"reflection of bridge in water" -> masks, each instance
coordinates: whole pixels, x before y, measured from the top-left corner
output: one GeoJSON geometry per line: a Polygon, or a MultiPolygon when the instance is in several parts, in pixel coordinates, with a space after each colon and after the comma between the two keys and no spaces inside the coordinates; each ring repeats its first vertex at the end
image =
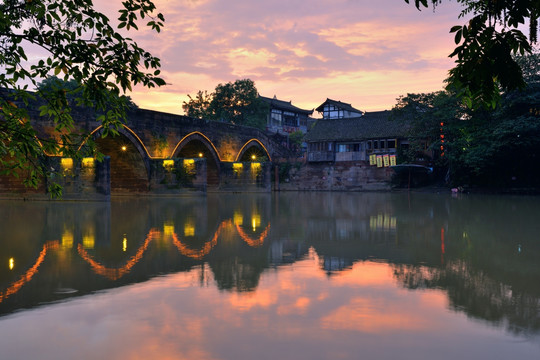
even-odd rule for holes
{"type": "Polygon", "coordinates": [[[0,293],[0,303],[8,297],[18,292],[25,284],[29,282],[36,273],[43,262],[47,254],[48,250],[55,249],[59,247],[59,241],[51,241],[44,244],[42,250],[33,266],[27,270],[25,274],[21,276],[19,280],[14,283],[3,292],[0,293]]]}
{"type": "MultiPolygon", "coordinates": [[[[201,260],[208,255],[218,242],[218,240],[223,231],[227,229],[235,229],[240,238],[248,245],[254,248],[262,246],[267,238],[270,228],[270,222],[258,237],[254,239],[247,234],[242,228],[240,222],[233,223],[233,219],[227,219],[222,221],[213,235],[212,239],[206,242],[201,249],[195,249],[191,248],[185,243],[181,239],[174,231],[160,231],[154,228],[150,229],[144,241],[139,247],[136,252],[122,267],[116,268],[109,268],[94,259],[81,242],[77,246],[77,252],[84,261],[89,264],[94,273],[114,281],[118,280],[130,272],[135,265],[140,262],[152,241],[160,239],[170,239],[181,255],[197,260],[201,260]]],[[[10,296],[18,292],[26,283],[30,282],[44,261],[49,250],[57,250],[60,246],[60,241],[51,241],[44,245],[35,262],[21,277],[3,292],[0,292],[0,303],[10,296]]]]}

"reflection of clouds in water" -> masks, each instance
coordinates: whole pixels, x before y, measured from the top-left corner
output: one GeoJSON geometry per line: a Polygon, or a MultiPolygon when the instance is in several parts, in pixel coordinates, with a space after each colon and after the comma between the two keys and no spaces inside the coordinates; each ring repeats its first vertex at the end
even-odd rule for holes
{"type": "Polygon", "coordinates": [[[446,310],[445,296],[440,290],[411,292],[395,286],[388,264],[365,262],[356,264],[343,278],[335,277],[330,281],[319,271],[317,259],[306,259],[275,272],[265,272],[256,291],[249,293],[223,292],[211,286],[192,286],[200,275],[200,269],[165,276],[141,283],[73,300],[66,304],[56,304],[2,319],[0,330],[0,357],[5,358],[34,358],[42,353],[58,359],[69,358],[89,359],[100,358],[163,358],[186,359],[260,358],[262,354],[275,358],[327,358],[331,354],[339,353],[345,358],[357,358],[359,353],[368,358],[389,358],[407,354],[440,352],[440,358],[455,358],[456,352],[464,354],[474,353],[495,355],[502,351],[510,351],[518,358],[527,359],[536,346],[509,341],[502,333],[492,330],[485,336],[483,326],[446,310]],[[290,283],[303,284],[291,292],[290,283]],[[368,276],[372,269],[377,274],[368,276]],[[64,335],[50,337],[51,333],[64,335]]]}
{"type": "Polygon", "coordinates": [[[399,308],[399,304],[390,304],[383,298],[365,299],[367,298],[354,298],[347,304],[337,309],[333,312],[321,319],[321,326],[326,329],[335,330],[349,330],[370,333],[382,334],[391,331],[406,331],[424,329],[427,327],[426,320],[423,314],[406,314],[399,308]]]}
{"type": "MultiPolygon", "coordinates": [[[[116,355],[151,356],[149,350],[163,348],[163,354],[172,358],[195,356],[203,358],[223,358],[223,353],[238,358],[258,357],[261,351],[284,358],[305,358],[307,354],[295,352],[310,346],[315,350],[311,357],[341,353],[369,354],[376,347],[385,348],[375,358],[398,356],[403,353],[383,353],[391,340],[414,353],[414,347],[436,351],[453,342],[462,351],[497,354],[515,350],[516,358],[535,358],[527,355],[528,343],[519,348],[508,338],[505,330],[533,340],[538,332],[537,301],[537,222],[532,221],[538,209],[537,201],[518,214],[504,201],[414,195],[410,198],[385,194],[292,194],[285,196],[278,197],[223,197],[219,205],[190,207],[187,201],[159,202],[159,207],[144,207],[145,201],[124,204],[130,217],[113,211],[117,224],[121,214],[132,222],[110,235],[111,241],[102,241],[96,226],[94,248],[85,251],[104,264],[125,264],[143,243],[134,234],[147,233],[149,226],[162,230],[125,281],[142,281],[158,272],[181,272],[67,302],[68,306],[52,305],[17,314],[18,320],[6,315],[0,321],[0,359],[10,350],[8,330],[39,344],[36,348],[55,352],[54,345],[61,347],[58,338],[43,340],[46,334],[67,332],[66,339],[76,344],[88,341],[116,355]],[[216,246],[208,254],[204,262],[181,255],[171,240],[174,233],[191,250],[199,251],[210,241],[224,218],[229,219],[216,246]],[[320,264],[327,259],[335,259],[346,265],[328,277],[320,264]],[[272,226],[262,246],[251,247],[271,222],[272,226]],[[122,239],[128,232],[128,252],[122,252],[122,239]],[[240,226],[251,241],[242,240],[235,226],[240,226]],[[109,246],[119,248],[111,257],[107,251],[109,246]],[[370,336],[381,336],[380,342],[365,340],[370,336]],[[440,262],[443,239],[445,263],[440,262]],[[348,347],[339,349],[336,343],[346,343],[348,347]],[[396,217],[396,226],[392,231],[392,217],[396,217]],[[467,317],[484,320],[470,322],[467,317]],[[525,251],[518,253],[520,243],[525,251]],[[510,223],[519,225],[506,229],[510,223]]],[[[64,222],[52,226],[59,241],[59,249],[49,253],[39,271],[17,296],[10,297],[3,306],[37,289],[50,274],[74,259],[78,267],[52,278],[64,287],[75,287],[68,282],[73,273],[83,274],[88,284],[103,284],[103,278],[94,276],[88,264],[75,255],[78,243],[83,248],[84,226],[74,225],[64,240],[64,222]]],[[[32,256],[25,256],[33,264],[40,250],[34,243],[32,256]]],[[[15,271],[22,271],[22,261],[15,257],[15,271]]],[[[15,348],[25,355],[32,349],[19,349],[15,341],[15,348]]],[[[81,287],[78,294],[94,291],[81,287]]],[[[57,211],[50,211],[49,216],[59,216],[57,211]]],[[[86,343],[81,349],[92,351],[86,343]]]]}

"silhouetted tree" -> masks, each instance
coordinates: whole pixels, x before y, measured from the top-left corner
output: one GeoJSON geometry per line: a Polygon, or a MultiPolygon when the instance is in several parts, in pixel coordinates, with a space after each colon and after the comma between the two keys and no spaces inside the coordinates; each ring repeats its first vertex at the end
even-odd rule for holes
{"type": "Polygon", "coordinates": [[[205,91],[198,91],[194,97],[188,96],[190,100],[182,105],[185,114],[189,116],[233,123],[235,124],[255,127],[261,129],[265,128],[268,111],[268,106],[264,101],[259,98],[257,90],[253,81],[249,79],[245,79],[217,85],[214,92],[209,94],[205,91]]]}
{"type": "MultiPolygon", "coordinates": [[[[512,55],[531,53],[531,44],[537,43],[538,21],[540,14],[540,1],[536,0],[455,0],[464,7],[459,17],[473,16],[467,24],[452,27],[451,32],[455,34],[455,42],[457,46],[450,56],[456,58],[456,66],[450,70],[449,82],[469,107],[474,108],[481,107],[493,109],[500,99],[501,90],[507,91],[526,87],[522,72],[512,55]],[[524,24],[527,19],[529,23],[529,38],[520,31],[518,27],[524,24]]],[[[419,10],[423,7],[428,7],[430,3],[435,7],[444,0],[413,0],[419,10]]],[[[411,0],[405,0],[408,4],[411,0]]]]}

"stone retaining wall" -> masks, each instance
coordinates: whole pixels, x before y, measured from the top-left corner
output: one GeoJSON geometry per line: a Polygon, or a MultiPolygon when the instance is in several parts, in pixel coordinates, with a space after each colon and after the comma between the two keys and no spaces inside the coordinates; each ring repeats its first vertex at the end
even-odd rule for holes
{"type": "Polygon", "coordinates": [[[309,191],[386,191],[391,189],[390,183],[393,172],[390,168],[378,168],[374,166],[370,166],[368,162],[360,161],[348,162],[304,164],[300,166],[292,166],[289,172],[289,176],[279,182],[279,190],[286,191],[302,190],[309,191]]]}

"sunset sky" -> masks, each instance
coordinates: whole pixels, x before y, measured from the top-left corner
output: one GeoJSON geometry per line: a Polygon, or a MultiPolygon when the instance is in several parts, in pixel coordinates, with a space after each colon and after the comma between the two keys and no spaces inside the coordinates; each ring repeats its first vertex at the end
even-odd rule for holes
{"type": "MultiPolygon", "coordinates": [[[[313,109],[329,98],[349,103],[360,110],[373,111],[392,108],[398,96],[416,92],[439,91],[454,61],[448,57],[454,48],[453,37],[448,30],[454,25],[463,23],[464,19],[457,19],[461,8],[454,2],[442,3],[434,12],[431,8],[421,11],[402,0],[178,0],[155,0],[156,5],[166,20],[164,30],[159,34],[145,30],[128,33],[138,44],[162,60],[162,74],[169,85],[156,90],[137,89],[130,95],[141,108],[183,114],[182,102],[199,90],[213,91],[217,84],[248,78],[253,80],[261,95],[288,101],[303,109],[313,109]]],[[[116,11],[121,5],[119,1],[98,0],[95,5],[112,19],[117,18],[116,11]]]]}

